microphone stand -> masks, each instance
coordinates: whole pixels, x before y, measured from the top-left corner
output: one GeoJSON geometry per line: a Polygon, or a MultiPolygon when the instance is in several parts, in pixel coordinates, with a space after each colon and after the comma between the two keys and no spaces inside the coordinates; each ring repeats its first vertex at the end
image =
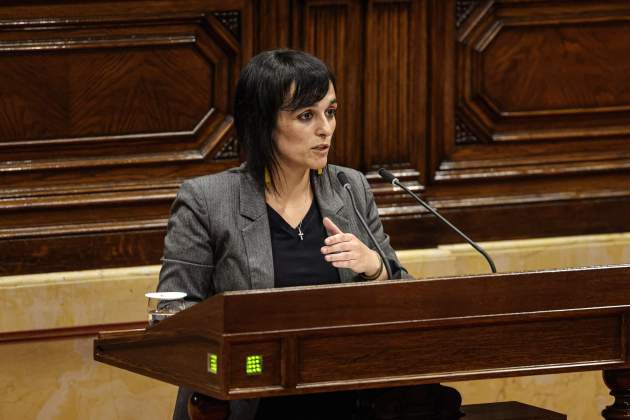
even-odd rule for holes
{"type": "Polygon", "coordinates": [[[364,219],[360,213],[356,204],[352,189],[348,179],[344,172],[339,172],[337,176],[340,182],[344,189],[346,189],[350,196],[353,209],[357,217],[365,230],[377,249],[377,252],[382,260],[382,264],[384,264],[388,276],[388,280],[393,278],[391,267],[388,259],[380,245],[367,225],[364,219]]]}
{"type": "Polygon", "coordinates": [[[398,186],[409,194],[425,208],[462,237],[476,250],[484,256],[491,269],[492,273],[496,273],[496,268],[492,259],[483,248],[476,243],[447,220],[428,204],[424,201],[407,187],[399,182],[398,178],[394,177],[391,173],[382,168],[378,172],[380,176],[389,181],[395,186],[398,186]]]}

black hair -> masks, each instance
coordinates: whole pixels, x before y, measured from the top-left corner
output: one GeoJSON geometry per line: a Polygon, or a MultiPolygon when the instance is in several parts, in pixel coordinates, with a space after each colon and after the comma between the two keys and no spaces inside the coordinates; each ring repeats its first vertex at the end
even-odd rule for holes
{"type": "Polygon", "coordinates": [[[264,172],[266,167],[271,176],[271,189],[277,190],[273,177],[277,172],[277,150],[271,134],[275,128],[279,110],[293,111],[300,108],[307,107],[323,99],[328,91],[331,82],[335,87],[335,79],[333,74],[321,60],[305,52],[287,49],[277,49],[262,52],[252,58],[242,71],[236,89],[234,108],[234,118],[237,137],[246,154],[246,168],[258,182],[264,185],[264,172]]]}

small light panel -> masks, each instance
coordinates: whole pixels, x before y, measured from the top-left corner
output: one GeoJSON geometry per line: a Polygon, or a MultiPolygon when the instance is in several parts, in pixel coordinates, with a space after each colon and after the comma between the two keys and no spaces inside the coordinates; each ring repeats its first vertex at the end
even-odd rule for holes
{"type": "Polygon", "coordinates": [[[209,373],[216,374],[217,374],[218,370],[218,360],[217,355],[212,353],[208,353],[207,369],[209,373]]]}
{"type": "Polygon", "coordinates": [[[260,355],[251,355],[246,357],[246,375],[261,375],[263,371],[263,357],[260,355]]]}

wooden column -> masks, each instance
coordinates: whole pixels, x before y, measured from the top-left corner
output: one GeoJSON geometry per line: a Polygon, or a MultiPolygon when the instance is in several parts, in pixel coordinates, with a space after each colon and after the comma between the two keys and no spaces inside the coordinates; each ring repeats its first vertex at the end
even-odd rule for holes
{"type": "Polygon", "coordinates": [[[614,403],[603,410],[602,415],[606,420],[630,419],[630,369],[623,369],[619,370],[607,370],[603,371],[603,377],[606,384],[611,391],[610,393],[615,399],[614,403]]]}

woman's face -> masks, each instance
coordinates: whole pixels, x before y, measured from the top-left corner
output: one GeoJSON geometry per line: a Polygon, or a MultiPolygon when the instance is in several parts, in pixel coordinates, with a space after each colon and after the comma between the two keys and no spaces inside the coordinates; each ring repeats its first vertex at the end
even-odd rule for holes
{"type": "Polygon", "coordinates": [[[277,153],[279,166],[284,170],[303,170],[323,168],[327,163],[327,158],[336,124],[335,116],[337,108],[337,104],[334,87],[331,82],[326,96],[321,100],[308,107],[298,109],[294,111],[279,111],[276,126],[273,135],[277,153]]]}

